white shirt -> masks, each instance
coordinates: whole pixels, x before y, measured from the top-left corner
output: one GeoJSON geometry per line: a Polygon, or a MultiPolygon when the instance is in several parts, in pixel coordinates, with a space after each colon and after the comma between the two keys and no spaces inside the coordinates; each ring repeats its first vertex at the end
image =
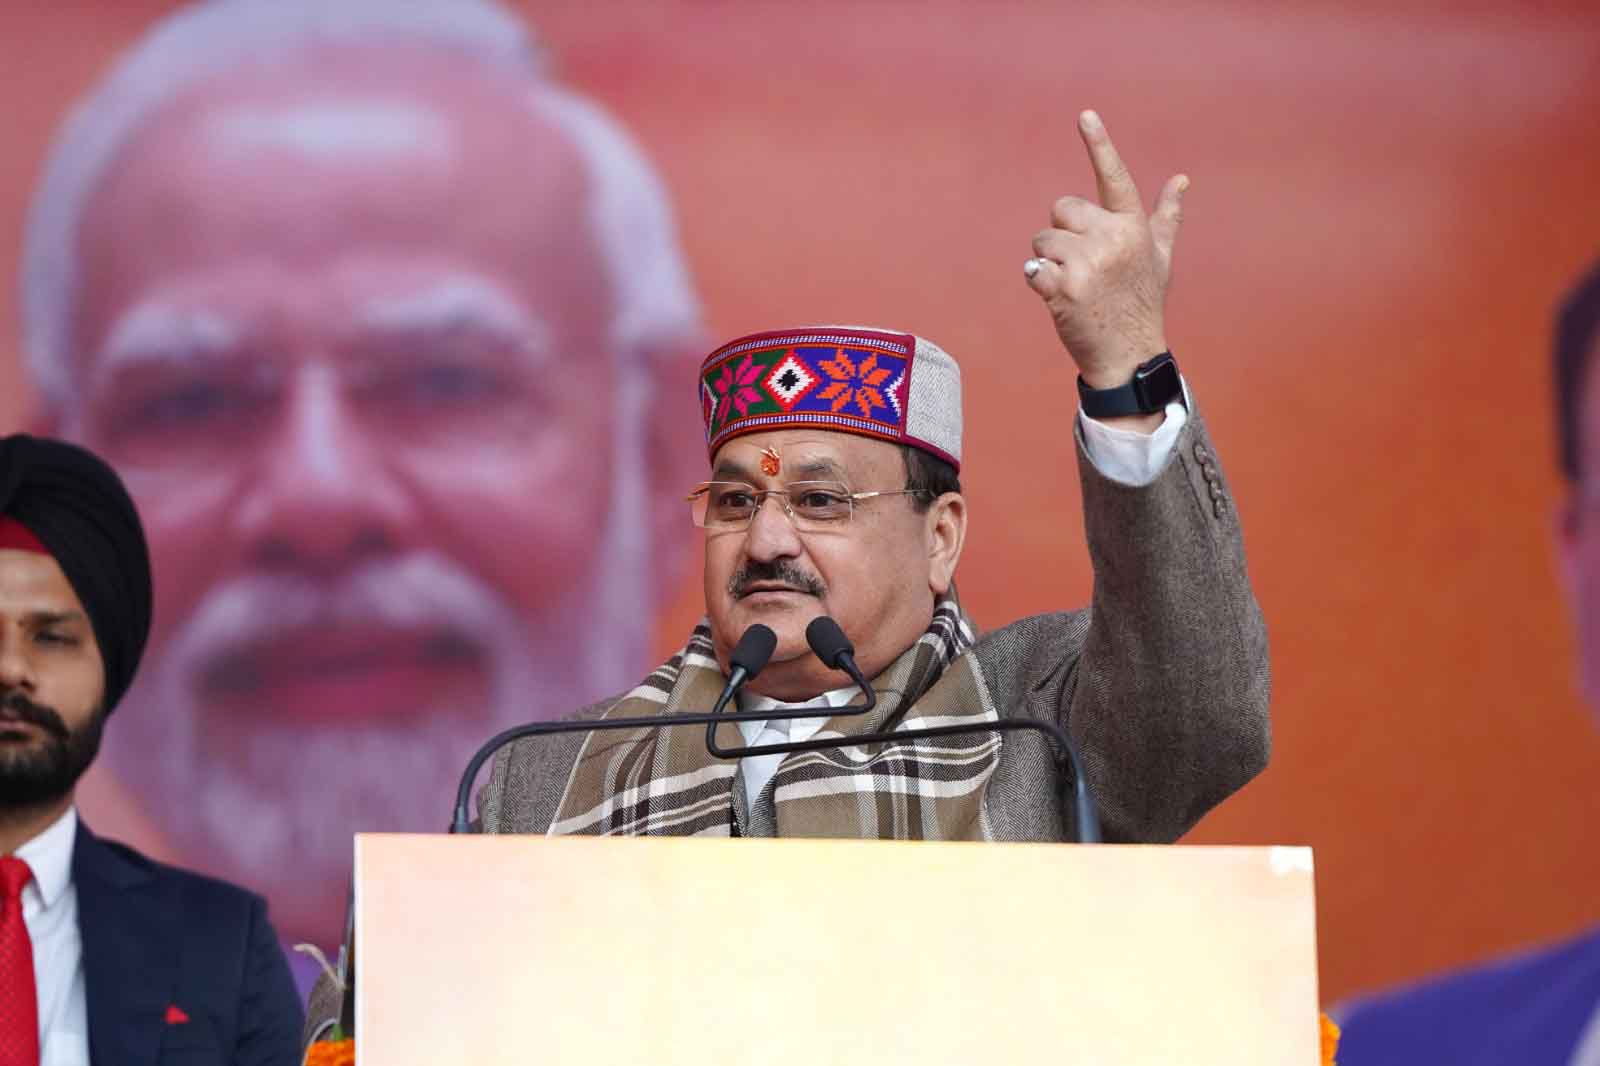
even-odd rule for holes
{"type": "MultiPolygon", "coordinates": [[[[819,717],[762,721],[741,721],[737,724],[746,744],[750,746],[804,741],[813,737],[827,720],[827,715],[819,717]]],[[[740,708],[744,711],[794,710],[814,706],[824,710],[845,706],[859,691],[855,684],[829,691],[813,699],[796,704],[785,703],[751,693],[740,696],[740,708]]],[[[739,760],[739,771],[744,781],[747,803],[752,805],[774,775],[785,756],[781,753],[748,757],[739,760]]]]}
{"type": "MultiPolygon", "coordinates": [[[[1087,455],[1101,475],[1133,487],[1151,484],[1167,461],[1189,414],[1184,403],[1167,404],[1164,421],[1151,435],[1107,425],[1078,412],[1078,422],[1087,455]]],[[[746,744],[752,746],[810,740],[827,720],[827,716],[737,723],[746,744]]],[[[853,685],[827,692],[814,699],[797,704],[787,704],[751,693],[741,698],[741,710],[750,711],[799,709],[812,706],[830,709],[844,706],[859,690],[853,685]]],[[[743,757],[739,762],[739,771],[744,780],[747,803],[753,804],[784,760],[784,753],[743,757]]],[[[1183,382],[1184,394],[1188,400],[1187,382],[1183,382]]]]}
{"type": "MultiPolygon", "coordinates": [[[[1098,471],[1110,479],[1132,486],[1143,486],[1151,483],[1164,466],[1187,419],[1188,410],[1184,403],[1174,401],[1166,406],[1164,422],[1150,435],[1104,424],[1088,417],[1079,409],[1078,421],[1086,453],[1098,471]]],[[[1182,381],[1185,403],[1189,397],[1187,383],[1182,381]]]]}
{"type": "Polygon", "coordinates": [[[70,807],[55,823],[17,849],[15,855],[29,865],[34,877],[22,890],[23,921],[30,937],[36,985],[41,1056],[39,1066],[89,1066],[89,1040],[80,930],[77,918],[77,896],[71,880],[71,864],[77,826],[76,810],[70,807]]]}

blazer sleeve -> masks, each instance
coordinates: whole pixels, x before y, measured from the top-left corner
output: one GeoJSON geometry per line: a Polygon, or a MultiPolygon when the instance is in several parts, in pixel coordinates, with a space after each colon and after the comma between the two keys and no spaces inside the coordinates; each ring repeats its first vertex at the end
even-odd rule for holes
{"type": "Polygon", "coordinates": [[[1268,651],[1265,626],[1246,571],[1241,529],[1231,493],[1202,417],[1193,410],[1165,466],[1148,486],[1130,486],[1102,476],[1077,441],[1086,530],[1094,577],[1092,606],[1086,611],[1040,616],[1014,623],[1004,666],[990,670],[1008,705],[1053,718],[1070,732],[1079,749],[1108,841],[1170,843],[1265,767],[1270,749],[1268,651]]]}
{"type": "Polygon", "coordinates": [[[1078,445],[1087,539],[1094,571],[1094,595],[1081,659],[1066,686],[1065,723],[1083,752],[1109,840],[1164,842],[1177,839],[1205,813],[1264,769],[1270,751],[1268,647],[1264,622],[1249,581],[1238,514],[1214,446],[1198,411],[1193,411],[1163,471],[1150,486],[1131,487],[1103,477],[1078,445]]]}
{"type": "MultiPolygon", "coordinates": [[[[554,821],[571,774],[588,734],[576,732],[523,738],[501,749],[492,760],[488,779],[478,796],[478,816],[474,821],[474,831],[490,834],[544,834],[554,821]]],[[[571,721],[592,721],[600,718],[622,697],[614,697],[586,706],[568,716],[571,721]]]]}
{"type": "Polygon", "coordinates": [[[277,1066],[299,1062],[301,1032],[304,1019],[300,1001],[277,935],[267,916],[265,901],[252,895],[249,909],[247,954],[240,994],[237,1037],[231,1061],[236,1066],[277,1066]]]}

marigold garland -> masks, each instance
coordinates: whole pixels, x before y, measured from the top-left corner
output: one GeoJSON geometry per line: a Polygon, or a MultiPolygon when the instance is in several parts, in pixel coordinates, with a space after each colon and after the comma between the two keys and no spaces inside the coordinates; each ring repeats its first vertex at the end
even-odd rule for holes
{"type": "Polygon", "coordinates": [[[312,1044],[308,1050],[304,1062],[304,1066],[353,1066],[355,1059],[355,1042],[352,1037],[336,1041],[322,1040],[312,1044]]]}
{"type": "Polygon", "coordinates": [[[1320,1015],[1320,1037],[1322,1066],[1337,1066],[1335,1057],[1341,1034],[1341,1030],[1326,1013],[1320,1015]]]}

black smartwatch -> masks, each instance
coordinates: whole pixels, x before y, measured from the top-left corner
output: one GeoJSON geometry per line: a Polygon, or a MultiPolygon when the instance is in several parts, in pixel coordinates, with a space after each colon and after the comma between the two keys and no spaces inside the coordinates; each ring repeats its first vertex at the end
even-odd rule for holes
{"type": "Polygon", "coordinates": [[[1182,402],[1182,384],[1176,361],[1168,350],[1139,365],[1129,383],[1115,388],[1097,390],[1088,388],[1080,374],[1077,384],[1082,410],[1091,418],[1100,419],[1162,412],[1172,401],[1182,402]]]}

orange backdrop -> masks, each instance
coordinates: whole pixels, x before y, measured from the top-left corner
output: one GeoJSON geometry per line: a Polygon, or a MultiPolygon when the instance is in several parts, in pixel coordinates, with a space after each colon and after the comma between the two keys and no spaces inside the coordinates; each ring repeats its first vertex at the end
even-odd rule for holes
{"type": "MultiPolygon", "coordinates": [[[[961,587],[981,625],[1087,602],[1090,580],[1068,447],[1074,376],[1019,268],[1054,196],[1093,189],[1072,124],[1079,107],[1099,108],[1148,196],[1177,169],[1192,174],[1168,330],[1234,480],[1254,578],[1273,642],[1275,750],[1270,770],[1191,833],[1191,842],[1310,843],[1317,849],[1323,990],[1326,1000],[1577,927],[1599,917],[1600,855],[1592,828],[1600,735],[1574,691],[1571,641],[1551,549],[1556,499],[1546,351],[1553,300],[1600,249],[1599,18],[1587,4],[1517,5],[1170,3],[1153,10],[1118,4],[680,2],[523,5],[569,82],[608,105],[645,143],[670,184],[714,333],[724,336],[808,320],[881,322],[932,336],[963,360],[968,393],[967,480],[974,521],[961,587]]],[[[7,120],[1,138],[0,429],[21,425],[31,403],[16,367],[15,258],[24,206],[52,130],[71,102],[169,2],[28,0],[0,15],[7,120]]],[[[98,825],[161,845],[97,780],[84,801],[98,825]]],[[[660,647],[675,646],[699,609],[695,574],[662,624],[660,647]]]]}

